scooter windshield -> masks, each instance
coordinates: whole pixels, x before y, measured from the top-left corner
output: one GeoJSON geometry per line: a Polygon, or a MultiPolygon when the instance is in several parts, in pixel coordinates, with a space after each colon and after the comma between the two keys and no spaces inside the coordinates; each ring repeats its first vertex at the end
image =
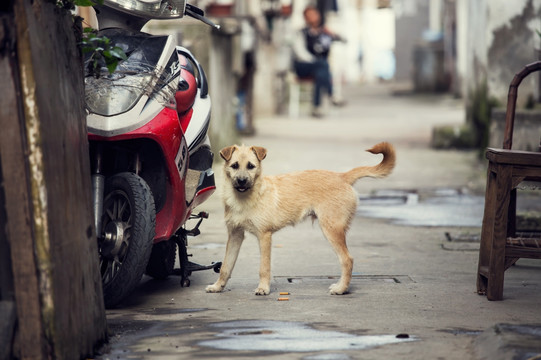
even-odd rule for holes
{"type": "Polygon", "coordinates": [[[133,33],[118,29],[107,29],[100,32],[100,36],[107,36],[115,45],[123,49],[127,56],[126,60],[121,61],[114,72],[110,74],[103,63],[100,67],[100,76],[96,77],[88,72],[88,64],[93,59],[87,58],[85,62],[87,73],[85,79],[86,106],[89,112],[105,116],[113,116],[130,110],[140,99],[144,94],[150,97],[158,79],[157,65],[167,40],[166,36],[153,36],[141,33],[133,33]]]}

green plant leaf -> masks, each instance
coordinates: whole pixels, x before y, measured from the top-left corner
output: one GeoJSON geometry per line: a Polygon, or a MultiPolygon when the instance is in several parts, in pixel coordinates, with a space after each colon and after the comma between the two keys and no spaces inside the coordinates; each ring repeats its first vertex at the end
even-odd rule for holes
{"type": "MultiPolygon", "coordinates": [[[[74,5],[84,7],[93,6],[97,4],[97,2],[92,0],[73,0],[73,3],[74,5]]],[[[102,0],[102,4],[103,2],[103,0],[102,0]]]]}
{"type": "Polygon", "coordinates": [[[119,60],[125,60],[127,57],[122,48],[114,45],[110,39],[104,36],[98,36],[96,32],[90,28],[84,28],[83,40],[80,43],[83,53],[92,53],[92,54],[89,60],[89,64],[90,73],[97,77],[99,76],[98,69],[102,60],[104,61],[110,73],[113,73],[118,65],[119,60]]]}
{"type": "Polygon", "coordinates": [[[109,72],[110,73],[112,74],[115,70],[118,64],[118,60],[116,59],[108,61],[107,62],[107,68],[109,72]]]}
{"type": "Polygon", "coordinates": [[[103,39],[94,35],[90,35],[87,39],[88,42],[91,42],[98,43],[98,44],[103,42],[103,39]]]}
{"type": "Polygon", "coordinates": [[[111,55],[119,59],[126,60],[127,58],[127,57],[123,50],[119,47],[116,47],[116,46],[110,50],[111,55]]]}
{"type": "Polygon", "coordinates": [[[88,46],[83,46],[82,48],[82,52],[85,53],[89,53],[94,51],[95,49],[94,47],[88,46]]]}

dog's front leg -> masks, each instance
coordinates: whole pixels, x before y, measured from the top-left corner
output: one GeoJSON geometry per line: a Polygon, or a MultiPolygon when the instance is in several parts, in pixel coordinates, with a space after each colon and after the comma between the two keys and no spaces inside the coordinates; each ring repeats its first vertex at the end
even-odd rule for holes
{"type": "Polygon", "coordinates": [[[226,247],[226,251],[224,259],[220,271],[219,279],[212,285],[206,286],[206,292],[211,293],[221,292],[225,287],[228,281],[231,276],[232,271],[235,265],[242,243],[244,239],[244,229],[234,228],[229,230],[229,236],[226,247]]]}
{"type": "Polygon", "coordinates": [[[267,232],[258,235],[260,250],[260,268],[259,277],[260,279],[258,287],[255,291],[255,295],[268,295],[270,292],[271,263],[271,256],[272,232],[267,232]]]}

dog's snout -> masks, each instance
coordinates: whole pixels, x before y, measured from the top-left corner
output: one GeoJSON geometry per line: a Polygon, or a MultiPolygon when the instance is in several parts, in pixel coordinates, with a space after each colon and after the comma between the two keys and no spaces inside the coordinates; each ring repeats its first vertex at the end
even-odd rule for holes
{"type": "Polygon", "coordinates": [[[237,191],[242,192],[244,192],[250,189],[251,185],[250,183],[250,179],[246,177],[237,177],[234,182],[234,187],[237,191]]]}
{"type": "Polygon", "coordinates": [[[247,178],[238,178],[237,180],[237,184],[240,186],[245,186],[247,184],[248,180],[247,178]]]}

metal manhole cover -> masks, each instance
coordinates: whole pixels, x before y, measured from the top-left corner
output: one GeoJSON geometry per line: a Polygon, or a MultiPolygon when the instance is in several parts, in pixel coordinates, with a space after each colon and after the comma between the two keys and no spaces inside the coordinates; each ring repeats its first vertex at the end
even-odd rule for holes
{"type": "MultiPolygon", "coordinates": [[[[373,283],[374,282],[382,283],[403,284],[413,283],[415,282],[409,275],[352,275],[351,284],[373,283]]],[[[279,284],[299,284],[328,282],[330,280],[338,280],[340,276],[277,276],[273,278],[279,284]]]]}

